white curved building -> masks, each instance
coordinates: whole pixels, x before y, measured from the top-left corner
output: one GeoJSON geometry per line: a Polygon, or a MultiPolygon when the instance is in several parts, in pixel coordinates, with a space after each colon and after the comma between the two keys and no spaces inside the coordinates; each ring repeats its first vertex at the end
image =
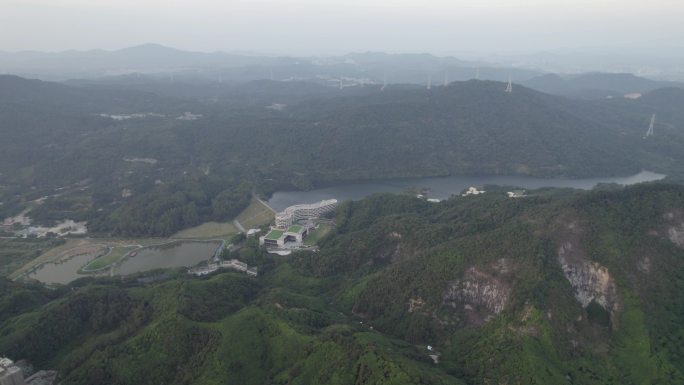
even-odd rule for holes
{"type": "Polygon", "coordinates": [[[300,220],[315,219],[335,210],[337,203],[337,199],[330,199],[311,204],[303,204],[291,206],[281,212],[276,214],[275,223],[276,228],[282,229],[286,229],[300,220]]]}

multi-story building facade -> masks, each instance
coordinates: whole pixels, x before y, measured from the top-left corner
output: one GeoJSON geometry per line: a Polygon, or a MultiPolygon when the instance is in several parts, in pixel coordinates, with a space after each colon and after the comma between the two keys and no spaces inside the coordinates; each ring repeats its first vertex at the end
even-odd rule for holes
{"type": "Polygon", "coordinates": [[[330,199],[311,204],[305,204],[290,206],[283,211],[276,214],[275,223],[276,228],[284,230],[295,223],[300,220],[315,219],[320,217],[335,210],[337,203],[337,199],[330,199]]]}

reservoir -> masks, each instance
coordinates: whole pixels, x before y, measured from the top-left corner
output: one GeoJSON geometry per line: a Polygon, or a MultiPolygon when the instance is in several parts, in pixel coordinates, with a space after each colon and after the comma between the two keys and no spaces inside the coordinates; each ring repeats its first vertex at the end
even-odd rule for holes
{"type": "Polygon", "coordinates": [[[283,211],[286,207],[297,204],[315,202],[327,199],[336,199],[341,202],[348,200],[358,200],[375,193],[401,193],[411,189],[429,189],[428,197],[443,200],[466,189],[471,186],[480,187],[488,185],[513,186],[528,189],[547,187],[571,188],[588,190],[600,183],[612,183],[627,185],[663,179],[665,175],[647,171],[643,171],[635,175],[624,177],[606,177],[579,179],[549,178],[551,179],[520,176],[460,176],[398,179],[379,180],[338,185],[309,191],[277,191],[267,203],[277,211],[283,211]]]}
{"type": "MultiPolygon", "coordinates": [[[[210,259],[222,243],[218,241],[175,241],[161,245],[144,247],[135,250],[116,267],[113,274],[122,275],[131,274],[161,268],[189,267],[210,259]]],[[[110,274],[110,268],[96,274],[80,274],[79,270],[102,253],[95,252],[93,253],[81,254],[54,262],[47,262],[42,265],[34,272],[30,273],[29,277],[45,283],[52,284],[56,283],[65,284],[82,277],[92,277],[110,274]]]]}
{"type": "Polygon", "coordinates": [[[44,283],[53,284],[57,283],[62,284],[66,284],[79,278],[89,276],[87,275],[79,274],[78,270],[97,257],[97,254],[82,254],[54,262],[48,262],[42,265],[34,272],[29,274],[28,277],[32,278],[44,283]]]}
{"type": "Polygon", "coordinates": [[[146,247],[136,250],[135,256],[128,256],[115,270],[115,274],[124,275],[162,268],[189,267],[210,259],[221,244],[217,241],[178,241],[162,245],[146,247]]]}

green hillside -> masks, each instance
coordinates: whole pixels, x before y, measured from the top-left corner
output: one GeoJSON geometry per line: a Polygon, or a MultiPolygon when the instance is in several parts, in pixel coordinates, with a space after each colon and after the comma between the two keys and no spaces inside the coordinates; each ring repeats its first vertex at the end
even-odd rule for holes
{"type": "Polygon", "coordinates": [[[83,279],[57,290],[6,282],[0,298],[0,351],[15,358],[26,358],[38,367],[59,369],[63,384],[221,384],[500,384],[672,384],[684,382],[684,252],[684,186],[653,184],[588,192],[551,189],[531,191],[527,198],[511,199],[495,187],[480,197],[459,197],[435,204],[407,196],[381,194],[339,207],[336,227],[320,241],[320,251],[275,258],[260,251],[252,241],[235,256],[259,267],[259,278],[253,279],[237,273],[220,272],[204,278],[193,278],[180,271],[152,284],[135,279],[83,279]],[[435,353],[438,363],[428,356],[435,353]]]}
{"type": "Polygon", "coordinates": [[[381,91],[377,85],[346,91],[304,83],[255,82],[240,86],[231,96],[214,100],[167,97],[148,92],[101,86],[71,86],[0,75],[0,147],[0,217],[15,215],[37,198],[49,196],[43,205],[35,206],[29,215],[39,224],[50,224],[60,219],[88,220],[91,232],[129,236],[166,236],[207,221],[229,221],[249,204],[253,193],[265,196],[278,189],[304,189],[351,180],[453,175],[528,175],[546,177],[612,176],[634,174],[644,169],[669,174],[681,174],[678,166],[684,159],[683,116],[680,109],[684,91],[675,88],[657,90],[635,101],[617,100],[579,101],[548,95],[516,85],[513,94],[504,93],[504,83],[485,81],[456,82],[429,90],[412,85],[392,85],[381,91]],[[658,113],[655,136],[646,140],[642,138],[652,113],[658,113]],[[202,116],[196,120],[178,119],[187,112],[202,116]],[[274,103],[290,103],[282,110],[267,108],[274,103]],[[235,94],[251,95],[236,103],[235,94]]]}

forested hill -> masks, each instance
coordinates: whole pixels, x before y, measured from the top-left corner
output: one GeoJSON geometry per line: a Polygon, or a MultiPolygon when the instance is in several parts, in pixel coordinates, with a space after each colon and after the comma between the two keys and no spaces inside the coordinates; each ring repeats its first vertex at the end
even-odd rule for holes
{"type": "MultiPolygon", "coordinates": [[[[182,102],[176,98],[164,98],[154,93],[113,87],[75,87],[59,83],[28,79],[10,75],[0,75],[0,106],[6,107],[10,106],[27,109],[32,108],[39,112],[46,110],[63,113],[78,113],[82,114],[127,112],[132,110],[139,111],[147,111],[152,109],[158,112],[168,111],[172,108],[181,108],[182,102]]],[[[78,131],[78,126],[73,128],[78,131]]]]}
{"type": "Polygon", "coordinates": [[[430,89],[409,89],[391,86],[376,94],[315,102],[305,106],[313,119],[321,119],[315,124],[323,139],[307,136],[303,139],[323,142],[321,155],[344,165],[370,158],[374,161],[362,166],[390,171],[393,165],[417,169],[428,167],[436,172],[447,174],[470,173],[556,175],[601,175],[627,173],[647,166],[632,154],[642,146],[643,127],[650,115],[639,117],[623,114],[618,122],[605,119],[605,107],[555,97],[518,86],[509,94],[504,92],[505,84],[497,82],[471,81],[452,83],[448,86],[430,89]],[[354,156],[344,158],[350,151],[354,156]]]}
{"type": "Polygon", "coordinates": [[[552,189],[529,191],[526,198],[510,199],[494,187],[480,197],[457,197],[435,204],[407,195],[378,195],[339,207],[336,228],[322,240],[320,251],[273,257],[250,242],[240,251],[227,254],[259,267],[259,278],[249,278],[239,273],[220,272],[198,279],[183,272],[151,273],[149,279],[83,279],[57,289],[0,281],[0,351],[14,358],[25,358],[38,367],[59,369],[62,384],[259,384],[537,384],[684,384],[684,298],[680,295],[684,287],[684,186],[657,184],[582,192],[552,189]]]}
{"type": "Polygon", "coordinates": [[[566,75],[546,74],[521,82],[526,86],[546,93],[571,97],[591,99],[600,99],[616,97],[621,98],[626,94],[647,93],[660,88],[673,87],[684,88],[684,83],[652,80],[627,73],[587,73],[589,74],[566,75]]]}
{"type": "Polygon", "coordinates": [[[512,93],[504,93],[505,83],[484,81],[457,82],[428,89],[411,85],[350,87],[342,90],[301,82],[260,82],[214,89],[220,92],[216,98],[205,98],[210,92],[191,92],[182,97],[160,96],[153,92],[90,84],[74,86],[4,76],[0,78],[0,133],[6,140],[0,141],[1,214],[10,215],[20,212],[24,201],[59,192],[59,212],[41,216],[51,220],[67,214],[91,221],[95,230],[141,236],[139,228],[120,223],[125,213],[140,213],[132,221],[147,229],[154,229],[155,217],[172,217],[164,230],[149,230],[143,235],[163,235],[208,219],[226,219],[248,201],[247,193],[252,189],[265,195],[277,188],[305,188],[348,180],[459,174],[519,174],[549,177],[626,175],[644,169],[673,174],[684,159],[684,118],[677,102],[682,100],[682,89],[662,89],[634,100],[578,101],[540,93],[515,84],[512,93]],[[213,212],[212,204],[221,192],[229,200],[219,206],[232,208],[220,214],[213,212]],[[654,137],[643,140],[652,113],[658,113],[654,137]],[[170,190],[185,192],[171,198],[170,190]],[[78,198],[68,197],[74,191],[78,198]]]}

